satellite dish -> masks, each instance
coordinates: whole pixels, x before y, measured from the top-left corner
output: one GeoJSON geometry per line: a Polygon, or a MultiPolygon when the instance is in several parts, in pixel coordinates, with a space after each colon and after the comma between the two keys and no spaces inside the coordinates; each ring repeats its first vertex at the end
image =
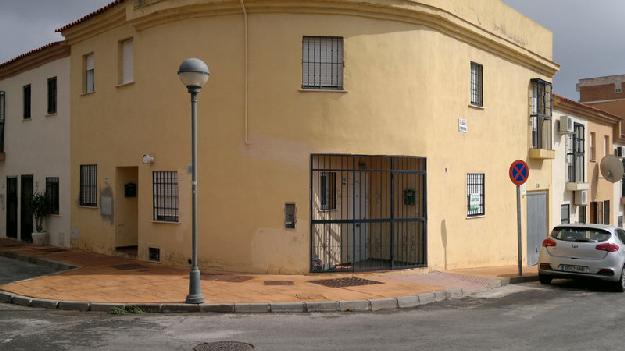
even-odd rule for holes
{"type": "Polygon", "coordinates": [[[610,182],[613,183],[620,181],[623,177],[625,171],[624,170],[623,164],[620,159],[612,155],[609,155],[604,157],[601,161],[600,166],[600,170],[603,177],[610,182]]]}

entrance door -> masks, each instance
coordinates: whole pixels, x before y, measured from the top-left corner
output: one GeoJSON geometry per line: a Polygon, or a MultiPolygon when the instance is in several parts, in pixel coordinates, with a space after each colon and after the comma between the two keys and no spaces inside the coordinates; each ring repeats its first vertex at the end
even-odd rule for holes
{"type": "Polygon", "coordinates": [[[33,220],[33,213],[31,204],[32,200],[33,190],[33,175],[22,175],[21,178],[20,209],[21,239],[23,241],[32,242],[33,220]]]}
{"type": "Polygon", "coordinates": [[[539,252],[542,241],[548,236],[547,219],[547,192],[527,192],[527,235],[526,239],[527,247],[527,264],[531,266],[538,264],[539,252]]]}
{"type": "Polygon", "coordinates": [[[138,167],[118,167],[116,175],[116,194],[115,198],[116,204],[116,249],[118,253],[126,256],[137,257],[138,241],[138,202],[137,198],[138,186],[138,167]]]}
{"type": "Polygon", "coordinates": [[[17,177],[7,177],[7,190],[6,223],[6,233],[7,237],[13,238],[17,238],[18,228],[18,181],[17,177]]]}

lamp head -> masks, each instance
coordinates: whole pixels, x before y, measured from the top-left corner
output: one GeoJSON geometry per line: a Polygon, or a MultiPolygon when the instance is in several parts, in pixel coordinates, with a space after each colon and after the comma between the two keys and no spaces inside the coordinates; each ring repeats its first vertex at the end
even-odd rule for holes
{"type": "Polygon", "coordinates": [[[195,88],[200,89],[207,81],[210,75],[210,72],[206,63],[199,59],[195,58],[190,58],[183,61],[178,70],[178,75],[182,83],[188,88],[195,88]]]}

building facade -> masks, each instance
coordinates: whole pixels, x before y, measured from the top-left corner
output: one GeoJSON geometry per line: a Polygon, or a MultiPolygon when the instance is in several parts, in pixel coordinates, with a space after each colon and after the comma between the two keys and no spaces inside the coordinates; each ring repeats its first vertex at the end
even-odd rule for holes
{"type": "Polygon", "coordinates": [[[199,57],[208,63],[213,74],[199,97],[199,261],[202,268],[251,272],[293,273],[421,267],[443,269],[516,263],[516,190],[508,178],[508,166],[516,159],[528,160],[532,169],[523,202],[523,223],[535,223],[538,214],[541,225],[524,232],[525,261],[535,263],[534,251],[551,226],[551,160],[555,157],[551,142],[551,79],[559,67],[552,61],[552,34],[499,1],[408,1],[400,5],[381,1],[210,1],[171,0],[134,2],[121,0],[60,29],[71,47],[71,114],[72,246],[109,254],[123,254],[173,264],[187,265],[191,250],[190,151],[189,96],[175,74],[179,64],[187,57],[199,57]]]}
{"type": "Polygon", "coordinates": [[[0,226],[3,236],[32,242],[34,223],[31,201],[33,193],[47,193],[50,201],[50,214],[43,228],[48,232],[50,243],[56,246],[69,247],[71,215],[70,210],[70,108],[69,104],[70,70],[69,47],[62,42],[57,42],[32,51],[0,65],[0,142],[2,150],[0,158],[0,185],[0,226]]]}

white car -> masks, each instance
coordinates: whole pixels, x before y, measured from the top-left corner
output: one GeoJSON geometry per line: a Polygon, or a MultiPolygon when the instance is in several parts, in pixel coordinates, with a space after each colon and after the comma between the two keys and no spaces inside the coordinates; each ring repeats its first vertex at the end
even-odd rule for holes
{"type": "Polygon", "coordinates": [[[612,282],[614,289],[621,292],[625,291],[625,280],[623,275],[625,263],[625,230],[610,225],[590,224],[564,224],[555,227],[550,236],[543,241],[540,253],[539,264],[539,279],[542,284],[549,284],[553,278],[559,277],[564,278],[592,278],[612,282]]]}

